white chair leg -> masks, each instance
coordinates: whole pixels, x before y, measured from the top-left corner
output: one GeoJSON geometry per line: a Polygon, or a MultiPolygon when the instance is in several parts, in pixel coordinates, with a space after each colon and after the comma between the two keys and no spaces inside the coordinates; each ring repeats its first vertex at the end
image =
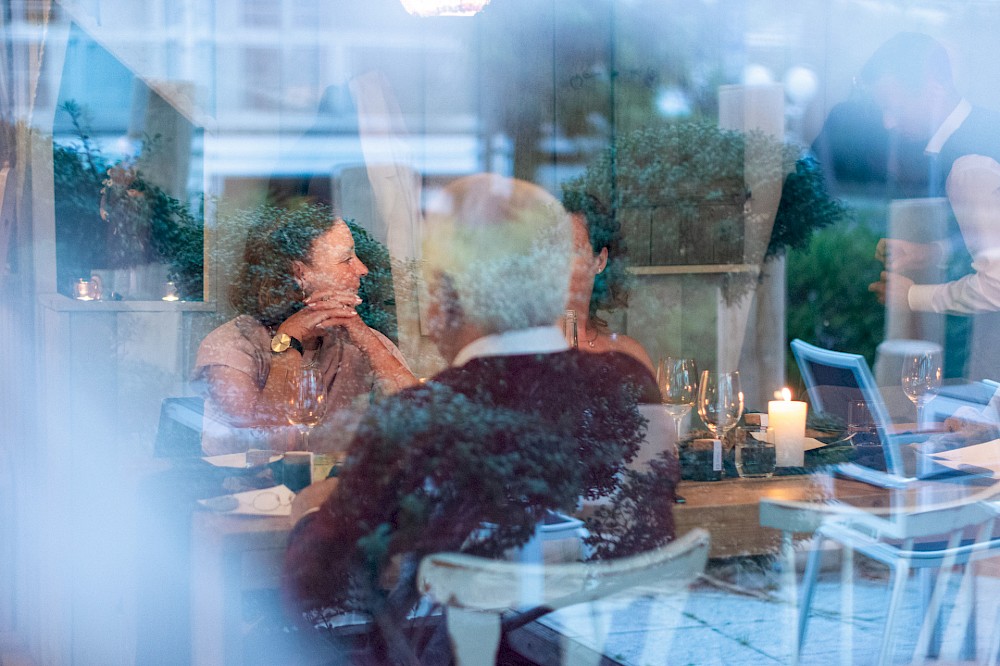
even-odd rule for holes
{"type": "MultiPolygon", "coordinates": [[[[937,574],[936,579],[930,599],[925,608],[925,612],[918,640],[913,653],[914,660],[927,658],[932,639],[937,632],[942,603],[950,581],[951,575],[956,559],[954,555],[948,555],[942,562],[937,574]]],[[[950,536],[948,543],[948,550],[952,551],[959,545],[961,538],[961,532],[957,531],[950,536]]]]}
{"type": "Polygon", "coordinates": [[[824,539],[821,531],[817,531],[813,539],[812,547],[804,573],[802,594],[799,606],[798,625],[797,629],[798,635],[796,648],[800,655],[805,639],[810,611],[821,562],[821,550],[824,539]]]}
{"type": "Polygon", "coordinates": [[[501,624],[500,615],[493,613],[469,611],[450,606],[447,610],[447,629],[455,656],[456,666],[493,666],[496,661],[501,633],[501,624]]]}
{"type": "MultiPolygon", "coordinates": [[[[948,622],[943,626],[939,632],[943,636],[941,652],[943,657],[946,648],[949,654],[948,658],[958,663],[963,661],[972,662],[976,660],[976,588],[972,562],[963,566],[959,587],[955,596],[954,607],[948,618],[948,622]]],[[[937,623],[939,627],[944,623],[939,619],[937,623]]]]}
{"type": "Polygon", "coordinates": [[[894,627],[898,610],[901,605],[909,573],[909,565],[905,562],[899,562],[890,568],[891,574],[891,583],[890,601],[882,638],[878,662],[879,666],[888,666],[891,660],[895,634],[894,627]]]}
{"type": "Polygon", "coordinates": [[[993,627],[992,637],[989,643],[985,657],[987,666],[997,666],[1000,659],[1000,610],[995,603],[993,609],[995,613],[992,625],[993,627]]]}
{"type": "Polygon", "coordinates": [[[792,533],[785,531],[782,535],[782,544],[781,548],[782,558],[780,585],[783,592],[785,612],[785,622],[789,630],[786,635],[790,638],[786,647],[790,666],[798,665],[800,645],[798,628],[800,615],[798,611],[798,597],[795,564],[795,553],[792,533]]]}
{"type": "Polygon", "coordinates": [[[842,545],[841,556],[841,575],[840,579],[841,595],[841,639],[840,650],[842,666],[854,666],[853,648],[854,608],[854,550],[842,545]]]}

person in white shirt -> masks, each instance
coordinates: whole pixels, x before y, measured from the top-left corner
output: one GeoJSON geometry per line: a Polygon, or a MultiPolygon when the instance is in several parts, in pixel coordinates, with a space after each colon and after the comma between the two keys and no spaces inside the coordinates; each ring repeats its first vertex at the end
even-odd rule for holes
{"type": "MultiPolygon", "coordinates": [[[[948,240],[919,244],[897,239],[881,239],[875,256],[886,264],[880,280],[869,287],[888,307],[955,315],[977,315],[1000,312],[1000,113],[972,106],[954,87],[949,59],[944,47],[930,36],[916,33],[900,33],[881,46],[865,65],[860,77],[882,110],[885,127],[911,138],[928,137],[925,152],[933,158],[929,196],[946,195],[965,245],[972,258],[970,273],[956,280],[939,284],[916,284],[907,274],[930,265],[945,263],[952,247],[948,240]]],[[[988,351],[999,347],[991,332],[998,327],[976,318],[968,373],[971,378],[998,377],[1000,368],[988,351]]]]}

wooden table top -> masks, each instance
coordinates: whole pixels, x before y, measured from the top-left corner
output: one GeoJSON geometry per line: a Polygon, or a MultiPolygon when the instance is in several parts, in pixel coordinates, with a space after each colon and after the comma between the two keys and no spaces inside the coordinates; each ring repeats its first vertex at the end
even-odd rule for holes
{"type": "Polygon", "coordinates": [[[707,528],[712,536],[711,558],[772,553],[779,547],[781,531],[811,533],[826,516],[851,510],[887,517],[897,514],[936,510],[952,504],[995,500],[1000,494],[1000,484],[969,478],[969,484],[956,481],[917,481],[903,490],[892,490],[825,473],[778,477],[767,479],[726,479],[715,482],[681,482],[677,492],[686,499],[686,503],[676,505],[674,512],[677,533],[682,534],[695,527],[707,528]]]}

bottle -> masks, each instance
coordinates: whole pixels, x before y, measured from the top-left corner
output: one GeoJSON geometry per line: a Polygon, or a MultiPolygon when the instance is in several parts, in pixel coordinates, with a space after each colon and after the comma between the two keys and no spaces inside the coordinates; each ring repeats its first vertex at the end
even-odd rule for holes
{"type": "Polygon", "coordinates": [[[564,332],[567,342],[571,348],[578,348],[577,313],[573,310],[566,310],[565,315],[564,332]]]}

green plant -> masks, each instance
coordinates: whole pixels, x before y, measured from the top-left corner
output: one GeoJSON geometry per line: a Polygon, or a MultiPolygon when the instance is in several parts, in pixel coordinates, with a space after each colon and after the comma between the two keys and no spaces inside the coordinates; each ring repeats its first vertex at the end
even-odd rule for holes
{"type": "MultiPolygon", "coordinates": [[[[874,250],[880,235],[866,227],[852,224],[841,224],[818,231],[805,248],[787,254],[787,304],[786,327],[788,339],[798,338],[825,348],[863,354],[870,365],[874,363],[876,347],[884,338],[885,309],[868,290],[869,284],[878,280],[883,266],[874,258],[874,250]]],[[[797,366],[789,353],[786,364],[792,384],[802,386],[797,366]]]]}
{"type": "Polygon", "coordinates": [[[194,300],[202,299],[204,266],[204,239],[203,202],[195,215],[187,204],[169,195],[148,179],[138,166],[142,156],[156,150],[158,137],[146,137],[139,155],[116,160],[105,155],[91,136],[85,110],[73,101],[68,101],[59,107],[69,118],[77,139],[77,143],[53,144],[53,166],[59,284],[65,286],[75,277],[88,276],[92,268],[126,268],[154,261],[162,261],[168,265],[168,279],[174,281],[182,298],[194,300]]]}
{"type": "Polygon", "coordinates": [[[608,382],[604,367],[580,364],[574,356],[557,355],[548,370],[558,377],[571,370],[580,381],[553,396],[541,386],[519,386],[530,397],[509,405],[502,384],[514,375],[495,367],[498,385],[486,389],[456,370],[439,381],[431,381],[373,405],[360,427],[338,478],[337,492],[315,523],[290,543],[285,577],[292,595],[311,619],[329,617],[332,612],[359,612],[371,616],[382,633],[385,650],[399,657],[417,648],[402,623],[420,596],[415,573],[422,557],[437,551],[460,551],[494,558],[526,543],[549,511],[573,511],[580,497],[610,499],[606,514],[589,525],[599,535],[597,556],[621,556],[663,544],[670,535],[675,463],[664,461],[647,474],[624,473],[625,462],[634,456],[644,436],[645,422],[636,405],[636,392],[630,382],[608,382]],[[399,575],[391,589],[385,589],[385,573],[398,565],[399,575]],[[656,500],[643,494],[654,491],[656,500]]]}
{"type": "MultiPolygon", "coordinates": [[[[744,133],[722,129],[711,123],[684,121],[649,127],[623,136],[617,144],[603,153],[583,175],[564,184],[564,198],[568,210],[583,212],[592,226],[622,228],[631,264],[637,265],[766,262],[790,248],[804,247],[813,231],[846,217],[845,207],[827,194],[822,174],[814,160],[801,154],[799,149],[759,132],[744,133]],[[773,226],[769,211],[754,208],[754,197],[783,186],[773,226]],[[744,170],[748,158],[755,163],[753,170],[744,170]]],[[[731,300],[744,294],[748,286],[732,274],[726,288],[731,300]]]]}

